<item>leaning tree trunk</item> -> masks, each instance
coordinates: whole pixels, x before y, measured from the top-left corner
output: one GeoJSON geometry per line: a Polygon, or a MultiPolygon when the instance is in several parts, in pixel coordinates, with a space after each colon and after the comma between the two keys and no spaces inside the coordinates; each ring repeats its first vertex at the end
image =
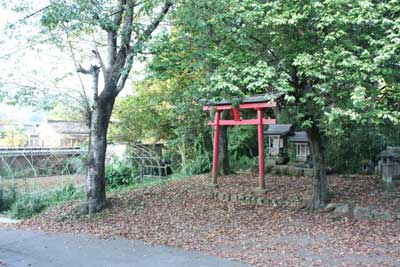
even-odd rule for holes
{"type": "Polygon", "coordinates": [[[324,150],[322,138],[321,133],[318,127],[314,125],[309,129],[307,131],[308,136],[310,143],[313,165],[313,173],[314,171],[313,180],[313,188],[311,197],[305,205],[304,208],[311,210],[319,209],[325,207],[328,200],[328,185],[326,173],[326,166],[324,154],[324,150]]]}
{"type": "Polygon", "coordinates": [[[91,115],[90,128],[90,140],[88,156],[88,169],[86,183],[86,202],[83,208],[83,213],[92,213],[100,211],[106,206],[105,179],[105,162],[107,143],[107,132],[115,98],[110,97],[110,98],[99,97],[95,102],[91,115]]]}

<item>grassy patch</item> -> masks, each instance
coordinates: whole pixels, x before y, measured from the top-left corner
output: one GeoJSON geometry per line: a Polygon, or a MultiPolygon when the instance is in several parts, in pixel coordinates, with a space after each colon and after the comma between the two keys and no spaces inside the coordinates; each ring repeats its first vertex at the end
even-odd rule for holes
{"type": "Polygon", "coordinates": [[[157,176],[152,177],[148,177],[141,179],[135,179],[135,182],[128,185],[112,187],[113,188],[107,188],[107,192],[114,193],[120,193],[127,192],[133,190],[145,188],[167,183],[171,181],[179,180],[187,178],[190,178],[191,176],[180,174],[173,174],[167,178],[163,179],[157,176]]]}
{"type": "Polygon", "coordinates": [[[0,188],[0,211],[7,211],[12,218],[21,219],[32,217],[32,216],[41,212],[48,207],[64,203],[71,200],[83,198],[84,194],[83,189],[70,184],[60,188],[49,190],[39,190],[31,192],[25,191],[17,191],[15,187],[5,188],[0,188]]]}

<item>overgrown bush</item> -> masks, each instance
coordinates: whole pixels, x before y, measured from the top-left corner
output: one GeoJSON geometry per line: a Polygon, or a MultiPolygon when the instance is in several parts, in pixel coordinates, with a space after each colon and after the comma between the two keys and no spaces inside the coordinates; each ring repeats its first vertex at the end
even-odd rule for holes
{"type": "Polygon", "coordinates": [[[185,174],[190,175],[202,174],[211,170],[211,161],[208,155],[204,153],[201,154],[199,154],[196,158],[189,160],[188,161],[185,170],[184,169],[185,174]]]}
{"type": "Polygon", "coordinates": [[[31,217],[41,212],[48,207],[52,206],[83,197],[83,190],[80,189],[71,184],[70,184],[60,189],[49,191],[25,192],[18,194],[15,201],[10,208],[10,214],[12,218],[18,219],[22,219],[31,217]]]}
{"type": "Polygon", "coordinates": [[[10,209],[12,205],[16,200],[17,194],[15,185],[13,185],[7,188],[0,188],[0,212],[2,211],[6,211],[10,209]]]}
{"type": "Polygon", "coordinates": [[[82,189],[78,188],[72,184],[70,184],[65,186],[60,190],[56,190],[53,194],[49,194],[49,200],[50,204],[57,204],[62,203],[75,199],[81,198],[85,195],[82,189]]]}
{"type": "Polygon", "coordinates": [[[105,174],[105,178],[106,186],[110,188],[114,188],[122,186],[126,186],[135,183],[137,180],[137,176],[138,172],[137,169],[132,166],[131,166],[124,161],[113,160],[108,164],[106,165],[105,174]]]}
{"type": "Polygon", "coordinates": [[[258,166],[258,157],[253,157],[251,158],[247,156],[242,156],[244,157],[240,157],[235,160],[230,160],[230,164],[232,169],[237,170],[245,170],[253,168],[256,166],[258,166]]]}
{"type": "Polygon", "coordinates": [[[255,128],[251,126],[244,126],[242,127],[234,127],[228,128],[228,147],[229,153],[230,165],[233,170],[240,170],[252,168],[252,167],[257,159],[258,154],[257,139],[255,128]]]}
{"type": "Polygon", "coordinates": [[[48,200],[45,194],[37,192],[33,193],[27,193],[19,195],[17,199],[13,204],[11,208],[11,212],[10,213],[12,218],[19,219],[28,218],[44,210],[48,205],[48,200]]]}
{"type": "Polygon", "coordinates": [[[364,161],[371,160],[376,164],[379,159],[378,154],[388,145],[397,145],[396,140],[389,139],[387,134],[383,134],[379,132],[379,129],[370,127],[359,127],[353,126],[341,135],[331,136],[328,140],[325,152],[327,160],[327,164],[333,168],[336,172],[343,173],[355,173],[360,172],[362,163],[364,161]]]}

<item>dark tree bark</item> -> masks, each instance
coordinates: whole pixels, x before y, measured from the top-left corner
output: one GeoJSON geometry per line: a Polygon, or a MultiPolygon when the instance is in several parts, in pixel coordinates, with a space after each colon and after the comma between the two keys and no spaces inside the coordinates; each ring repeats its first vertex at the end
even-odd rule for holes
{"type": "MultiPolygon", "coordinates": [[[[218,167],[218,174],[221,175],[228,175],[232,173],[229,160],[228,141],[228,127],[226,126],[221,126],[220,129],[220,141],[219,146],[218,167]]],[[[223,111],[221,115],[221,119],[227,119],[229,115],[229,111],[223,111]]]]}
{"type": "Polygon", "coordinates": [[[326,173],[326,166],[324,154],[324,149],[322,137],[321,132],[319,128],[314,124],[311,128],[307,130],[307,134],[310,142],[310,146],[312,155],[313,167],[314,174],[313,177],[313,189],[311,197],[308,201],[304,206],[304,208],[311,210],[319,209],[325,207],[328,200],[328,183],[326,173]]]}
{"type": "Polygon", "coordinates": [[[105,160],[107,145],[107,135],[108,127],[114,104],[115,98],[104,99],[100,97],[95,104],[91,113],[90,149],[88,155],[88,171],[86,181],[86,202],[83,208],[83,213],[93,213],[102,210],[106,205],[105,180],[105,160]]]}

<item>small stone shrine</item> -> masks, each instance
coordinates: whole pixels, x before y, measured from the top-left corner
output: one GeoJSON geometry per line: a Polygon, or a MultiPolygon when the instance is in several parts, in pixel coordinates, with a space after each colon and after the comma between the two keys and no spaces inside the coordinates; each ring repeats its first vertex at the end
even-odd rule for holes
{"type": "Polygon", "coordinates": [[[269,144],[269,158],[275,160],[275,164],[285,164],[289,161],[288,150],[288,139],[291,134],[292,136],[294,132],[291,124],[277,124],[275,125],[269,125],[267,130],[263,133],[268,136],[269,144]]]}
{"type": "Polygon", "coordinates": [[[381,160],[381,174],[384,184],[387,188],[391,188],[392,187],[400,184],[400,147],[387,146],[386,150],[385,150],[381,152],[379,156],[381,160]]]}
{"type": "Polygon", "coordinates": [[[309,142],[307,135],[308,134],[304,131],[300,132],[295,132],[294,136],[290,138],[289,142],[293,142],[296,146],[296,161],[304,163],[310,161],[311,153],[309,142]]]}

